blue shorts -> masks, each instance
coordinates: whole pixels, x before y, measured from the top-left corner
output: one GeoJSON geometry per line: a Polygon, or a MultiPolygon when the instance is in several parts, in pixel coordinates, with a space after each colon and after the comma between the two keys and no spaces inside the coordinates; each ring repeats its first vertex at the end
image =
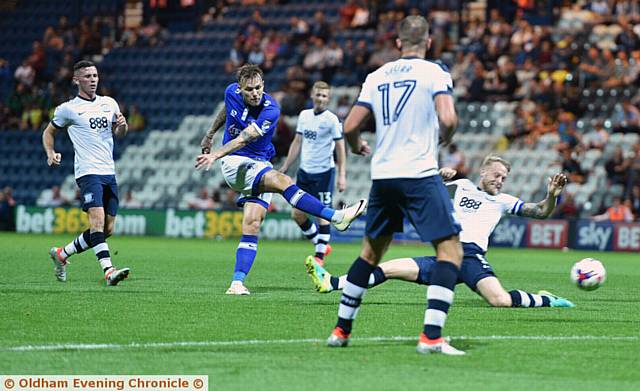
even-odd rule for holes
{"type": "Polygon", "coordinates": [[[325,207],[332,207],[332,195],[334,187],[335,169],[331,168],[330,170],[321,173],[313,174],[307,173],[300,168],[297,175],[296,184],[299,188],[319,199],[325,207]]]}
{"type": "MultiPolygon", "coordinates": [[[[464,256],[457,283],[463,283],[468,286],[471,290],[476,291],[478,282],[483,279],[489,277],[496,277],[496,276],[491,266],[484,257],[484,253],[479,247],[474,244],[468,243],[463,243],[464,256]]],[[[429,257],[417,257],[413,258],[419,268],[419,281],[425,282],[428,286],[430,279],[431,268],[437,261],[434,255],[429,257]]]]}
{"type": "Polygon", "coordinates": [[[403,217],[407,218],[414,228],[423,242],[429,242],[457,235],[461,230],[460,224],[456,221],[450,197],[440,176],[436,176],[414,179],[389,179],[373,180],[366,217],[366,223],[365,234],[370,238],[374,238],[391,235],[395,232],[403,232],[403,217]]]}
{"type": "Polygon", "coordinates": [[[105,213],[112,216],[116,216],[119,204],[118,191],[115,175],[99,175],[89,174],[76,179],[76,182],[80,189],[80,193],[82,198],[82,209],[86,212],[89,208],[96,207],[104,207],[105,213]]]}

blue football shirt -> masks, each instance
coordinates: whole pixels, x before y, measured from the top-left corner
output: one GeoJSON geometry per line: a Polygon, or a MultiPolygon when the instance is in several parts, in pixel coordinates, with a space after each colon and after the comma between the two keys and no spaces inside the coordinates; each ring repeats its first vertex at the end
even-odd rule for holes
{"type": "Polygon", "coordinates": [[[249,106],[243,100],[241,92],[238,83],[232,83],[225,89],[225,99],[226,119],[225,130],[222,145],[226,144],[235,138],[247,127],[253,125],[260,132],[261,137],[230,155],[237,155],[244,156],[259,160],[270,160],[276,152],[271,142],[274,133],[279,119],[280,109],[275,99],[266,93],[263,94],[263,98],[258,106],[249,106]]]}

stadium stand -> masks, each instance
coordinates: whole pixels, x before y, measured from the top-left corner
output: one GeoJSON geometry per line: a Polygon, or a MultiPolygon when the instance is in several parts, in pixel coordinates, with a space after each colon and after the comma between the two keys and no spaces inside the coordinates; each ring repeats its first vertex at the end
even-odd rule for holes
{"type": "MultiPolygon", "coordinates": [[[[216,169],[201,175],[191,168],[201,136],[210,122],[226,85],[234,80],[233,68],[250,59],[263,62],[268,91],[281,100],[287,131],[295,129],[296,113],[308,103],[306,93],[311,81],[327,77],[334,86],[332,109],[338,110],[337,101],[346,95],[350,105],[355,99],[364,75],[397,53],[391,45],[395,24],[404,15],[414,12],[428,15],[432,23],[433,46],[430,56],[443,60],[453,72],[460,124],[455,140],[472,174],[483,156],[494,150],[513,162],[513,174],[504,189],[528,200],[542,198],[545,186],[539,172],[569,171],[574,180],[568,188],[583,217],[603,212],[616,195],[633,202],[633,190],[640,180],[638,86],[640,82],[640,9],[632,2],[609,2],[607,7],[592,8],[589,2],[541,2],[532,8],[510,2],[409,1],[355,2],[347,4],[330,0],[314,0],[301,3],[268,1],[263,5],[238,1],[194,2],[205,10],[196,22],[177,25],[163,19],[155,40],[145,39],[143,25],[137,35],[107,22],[112,16],[123,16],[124,1],[75,2],[23,0],[0,16],[1,58],[9,63],[0,84],[4,104],[0,135],[1,171],[0,187],[8,185],[15,189],[14,196],[21,203],[32,204],[51,186],[61,184],[66,197],[74,197],[70,143],[62,137],[58,143],[65,159],[60,170],[48,170],[42,154],[38,134],[19,124],[26,111],[15,114],[7,111],[15,85],[13,74],[23,60],[33,54],[33,41],[43,38],[48,26],[60,29],[60,16],[66,15],[73,29],[92,20],[102,26],[102,46],[92,58],[98,59],[103,86],[120,101],[137,106],[146,118],[146,128],[115,144],[120,187],[133,191],[144,207],[163,208],[170,206],[184,208],[202,186],[217,190],[223,180],[216,169]],[[606,168],[618,146],[621,152],[615,177],[606,168]],[[91,18],[82,23],[80,15],[91,18]]],[[[349,157],[349,189],[336,199],[349,202],[368,191],[367,159],[349,157]]],[[[64,58],[48,49],[45,81],[55,81],[61,93],[68,93],[68,79],[54,77],[64,58]]],[[[75,61],[84,53],[76,41],[70,53],[75,61]]],[[[154,10],[145,9],[145,26],[152,26],[154,10]]],[[[275,208],[283,210],[289,207],[276,197],[275,208]]]]}

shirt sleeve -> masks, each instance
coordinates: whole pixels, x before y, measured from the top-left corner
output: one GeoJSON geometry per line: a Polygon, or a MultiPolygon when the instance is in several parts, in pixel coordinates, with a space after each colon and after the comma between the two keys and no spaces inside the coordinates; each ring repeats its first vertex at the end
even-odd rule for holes
{"type": "Polygon", "coordinates": [[[334,118],[333,135],[333,140],[338,140],[343,139],[343,129],[342,124],[336,115],[334,118]]]}
{"type": "Polygon", "coordinates": [[[257,119],[249,121],[255,128],[259,132],[261,136],[265,136],[266,134],[273,133],[276,127],[279,118],[280,110],[276,105],[272,105],[264,108],[257,119]]]}
{"type": "Polygon", "coordinates": [[[450,73],[443,71],[445,70],[441,70],[435,74],[432,89],[433,92],[432,95],[434,98],[440,94],[452,94],[453,90],[453,82],[450,73]]]}
{"type": "Polygon", "coordinates": [[[507,194],[501,194],[501,202],[504,215],[504,213],[512,215],[520,215],[524,202],[518,198],[507,194]]]}
{"type": "Polygon", "coordinates": [[[298,120],[296,126],[296,133],[299,134],[303,134],[302,124],[303,120],[303,112],[300,112],[299,116],[298,114],[298,120]]]}
{"type": "Polygon", "coordinates": [[[368,75],[363,85],[355,105],[360,105],[366,107],[373,112],[372,108],[371,83],[370,78],[368,75]]]}
{"type": "Polygon", "coordinates": [[[51,118],[51,123],[55,128],[59,129],[63,129],[67,127],[70,123],[69,112],[68,108],[64,105],[61,105],[56,108],[52,120],[51,118]]]}

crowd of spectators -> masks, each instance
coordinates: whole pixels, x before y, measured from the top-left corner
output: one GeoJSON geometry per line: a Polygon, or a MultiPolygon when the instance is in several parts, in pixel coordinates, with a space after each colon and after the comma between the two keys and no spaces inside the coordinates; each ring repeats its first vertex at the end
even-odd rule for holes
{"type": "MultiPolygon", "coordinates": [[[[119,29],[115,24],[112,17],[84,17],[76,24],[71,24],[66,16],[61,16],[56,26],[49,26],[45,29],[42,39],[33,41],[31,53],[13,70],[7,60],[0,58],[0,84],[13,86],[6,96],[0,98],[0,129],[39,130],[52,118],[55,107],[74,96],[76,88],[72,86],[73,64],[81,59],[88,58],[97,63],[116,46],[136,45],[140,46],[158,44],[165,33],[165,29],[160,28],[154,18],[150,18],[149,23],[138,28],[127,30],[118,35],[119,29]]],[[[135,126],[130,126],[130,130],[142,130],[145,125],[144,115],[134,106],[125,106],[121,101],[121,111],[132,116],[127,119],[135,126]]],[[[115,96],[116,92],[101,85],[98,94],[115,96]]]]}

